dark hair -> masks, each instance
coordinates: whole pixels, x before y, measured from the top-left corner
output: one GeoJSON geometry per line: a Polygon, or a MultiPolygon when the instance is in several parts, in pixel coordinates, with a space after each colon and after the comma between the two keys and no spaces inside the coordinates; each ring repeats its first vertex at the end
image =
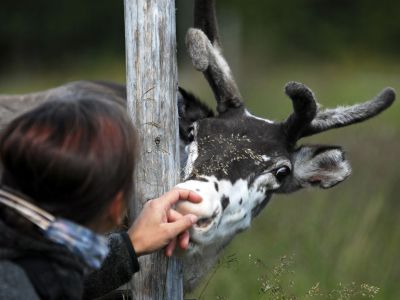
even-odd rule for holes
{"type": "Polygon", "coordinates": [[[63,100],[49,101],[18,117],[5,128],[0,138],[0,157],[3,169],[2,184],[18,191],[30,197],[34,203],[56,216],[61,216],[85,225],[104,212],[104,211],[118,192],[122,191],[125,197],[130,197],[132,188],[136,143],[136,133],[128,117],[121,107],[115,103],[91,99],[78,99],[71,101],[63,100]]]}

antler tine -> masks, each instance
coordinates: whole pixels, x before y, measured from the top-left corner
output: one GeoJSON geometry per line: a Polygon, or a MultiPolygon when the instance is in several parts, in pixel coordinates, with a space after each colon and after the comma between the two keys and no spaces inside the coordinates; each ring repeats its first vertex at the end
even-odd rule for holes
{"type": "Polygon", "coordinates": [[[285,93],[291,98],[294,112],[292,113],[284,123],[285,128],[287,133],[288,140],[295,143],[302,134],[303,130],[309,126],[312,121],[315,117],[317,113],[317,103],[313,93],[308,87],[301,83],[295,82],[288,82],[285,87],[285,93]]]}
{"type": "Polygon", "coordinates": [[[215,7],[215,0],[195,0],[195,28],[189,29],[186,38],[186,45],[193,64],[195,68],[203,73],[210,85],[213,91],[218,103],[217,109],[219,113],[223,113],[230,108],[241,107],[243,103],[241,95],[232,74],[230,68],[222,54],[220,46],[217,21],[215,7]]]}
{"type": "Polygon", "coordinates": [[[219,47],[219,32],[215,6],[215,0],[196,0],[194,6],[194,27],[202,30],[206,35],[213,45],[217,44],[219,47]]]}
{"type": "Polygon", "coordinates": [[[386,88],[374,98],[369,101],[351,106],[344,107],[340,107],[333,109],[319,110],[316,116],[309,125],[302,133],[302,137],[308,136],[332,129],[347,126],[355,123],[362,122],[377,115],[392,105],[395,99],[395,91],[391,88],[386,88]]]}

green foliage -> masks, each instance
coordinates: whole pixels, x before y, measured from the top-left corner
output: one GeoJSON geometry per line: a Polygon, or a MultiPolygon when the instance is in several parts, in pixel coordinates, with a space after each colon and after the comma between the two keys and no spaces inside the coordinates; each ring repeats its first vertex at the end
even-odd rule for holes
{"type": "Polygon", "coordinates": [[[262,296],[266,296],[270,299],[278,300],[289,299],[297,299],[289,290],[294,286],[294,281],[290,279],[285,281],[284,275],[292,275],[295,273],[291,268],[294,262],[294,256],[285,256],[287,255],[281,257],[279,263],[275,264],[270,270],[266,263],[260,259],[253,259],[251,255],[249,255],[250,262],[254,264],[256,267],[261,268],[261,273],[256,280],[259,282],[259,291],[262,296]]]}
{"type": "MultiPolygon", "coordinates": [[[[217,0],[220,23],[227,33],[224,38],[229,40],[229,24],[236,24],[238,30],[234,39],[241,41],[243,50],[250,53],[268,54],[271,60],[276,57],[288,60],[297,60],[303,57],[325,59],[344,59],[362,56],[367,57],[375,56],[398,57],[400,50],[400,23],[398,17],[400,2],[393,0],[338,0],[334,1],[322,0],[249,0],[245,1],[233,0],[217,0]]],[[[32,1],[28,0],[13,1],[4,0],[0,12],[1,25],[0,30],[0,65],[9,68],[14,65],[57,65],[62,61],[74,62],[76,58],[84,56],[88,59],[94,56],[105,53],[124,55],[124,14],[122,1],[68,0],[49,1],[45,0],[32,1]]],[[[177,12],[177,22],[181,41],[187,29],[192,23],[191,1],[183,0],[176,0],[177,12]]]]}
{"type": "MultiPolygon", "coordinates": [[[[277,263],[271,266],[266,262],[258,258],[254,258],[250,253],[249,258],[249,265],[253,268],[252,277],[255,275],[258,283],[258,294],[257,299],[284,300],[296,300],[312,298],[323,299],[348,300],[357,298],[374,298],[379,292],[379,288],[365,283],[359,284],[354,283],[346,284],[339,283],[336,287],[329,291],[325,291],[320,287],[320,283],[317,283],[310,288],[306,292],[298,293],[292,292],[295,285],[296,274],[292,267],[295,262],[294,255],[287,256],[287,255],[282,256],[277,263]]],[[[206,281],[198,298],[200,300],[208,299],[212,296],[206,296],[207,288],[217,271],[223,268],[231,269],[234,262],[235,266],[238,262],[236,254],[230,254],[220,260],[214,270],[206,281]]],[[[214,299],[221,300],[229,300],[227,296],[216,295],[214,299]]]]}
{"type": "Polygon", "coordinates": [[[397,56],[400,50],[400,25],[397,14],[400,9],[400,2],[393,0],[376,1],[372,0],[338,0],[334,1],[322,0],[298,0],[294,2],[290,0],[275,1],[271,0],[263,1],[255,0],[241,1],[237,0],[233,1],[222,0],[220,4],[221,9],[237,10],[239,17],[243,22],[242,36],[253,48],[256,44],[260,49],[269,50],[270,54],[279,55],[297,55],[299,52],[311,57],[337,58],[350,53],[354,55],[392,55],[397,56]]]}
{"type": "MultiPolygon", "coordinates": [[[[199,294],[198,299],[199,300],[204,300],[204,296],[207,291],[208,286],[213,278],[216,274],[221,268],[230,269],[231,269],[237,265],[238,261],[236,254],[232,254],[224,256],[220,259],[219,259],[216,265],[210,274],[207,278],[199,294]]],[[[218,296],[220,295],[216,296],[217,300],[225,300],[227,299],[223,296],[218,296]]]]}
{"type": "Polygon", "coordinates": [[[124,17],[122,1],[100,1],[88,0],[84,1],[70,0],[49,1],[45,0],[29,1],[30,0],[12,1],[3,1],[0,13],[1,24],[0,29],[0,66],[4,65],[9,68],[14,65],[54,65],[66,60],[73,61],[78,57],[96,55],[106,52],[113,54],[118,53],[123,56],[124,50],[124,17]]]}

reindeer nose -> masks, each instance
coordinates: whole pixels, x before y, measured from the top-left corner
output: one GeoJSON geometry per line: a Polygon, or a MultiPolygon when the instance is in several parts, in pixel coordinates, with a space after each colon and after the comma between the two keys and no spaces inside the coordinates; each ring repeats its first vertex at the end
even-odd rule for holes
{"type": "Polygon", "coordinates": [[[198,222],[194,226],[195,228],[202,229],[208,228],[213,222],[220,214],[221,210],[221,206],[218,200],[217,192],[213,193],[209,191],[213,191],[207,186],[205,182],[199,182],[189,181],[179,184],[178,187],[186,189],[192,190],[201,196],[203,200],[199,203],[194,203],[187,201],[179,201],[175,206],[176,211],[184,215],[187,214],[195,214],[198,218],[198,222]],[[192,188],[194,184],[197,188],[192,188]]]}
{"type": "Polygon", "coordinates": [[[195,226],[199,228],[205,228],[209,226],[212,222],[213,218],[201,218],[203,219],[199,219],[198,222],[196,222],[195,226]]]}
{"type": "Polygon", "coordinates": [[[213,207],[212,203],[204,203],[203,205],[201,204],[208,201],[203,199],[201,203],[194,203],[187,201],[181,201],[177,203],[175,209],[183,215],[189,214],[193,214],[197,216],[198,220],[195,227],[204,228],[208,227],[211,223],[218,215],[220,209],[217,207],[213,207]]]}

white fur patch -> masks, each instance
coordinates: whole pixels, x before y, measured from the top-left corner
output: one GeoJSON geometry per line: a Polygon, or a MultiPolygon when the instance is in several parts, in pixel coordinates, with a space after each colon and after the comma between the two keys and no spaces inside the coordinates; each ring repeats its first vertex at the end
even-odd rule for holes
{"type": "Polygon", "coordinates": [[[203,199],[201,203],[196,204],[186,201],[181,201],[176,205],[176,209],[183,214],[191,213],[196,215],[201,219],[212,218],[206,227],[194,226],[191,231],[191,237],[192,243],[186,255],[191,255],[205,251],[209,247],[221,249],[238,233],[246,229],[250,226],[252,215],[252,210],[268,197],[268,191],[278,188],[279,184],[271,173],[265,173],[257,178],[249,188],[247,180],[239,179],[233,183],[228,180],[218,180],[213,176],[201,176],[205,181],[191,180],[178,184],[177,187],[191,190],[200,195],[203,199]],[[227,197],[230,201],[224,210],[221,201],[223,197],[227,197]]]}
{"type": "Polygon", "coordinates": [[[186,145],[185,151],[187,154],[187,160],[184,171],[184,179],[185,179],[192,173],[194,164],[198,156],[198,144],[196,140],[197,132],[197,123],[193,123],[193,136],[195,137],[193,141],[187,147],[186,145]]]}
{"type": "Polygon", "coordinates": [[[252,114],[246,109],[245,108],[245,113],[244,111],[245,116],[256,119],[257,120],[263,121],[269,124],[273,124],[276,122],[270,121],[272,120],[262,118],[255,116],[252,114]]]}
{"type": "Polygon", "coordinates": [[[264,162],[266,162],[270,160],[271,160],[271,158],[265,155],[262,155],[261,158],[264,162]]]}

